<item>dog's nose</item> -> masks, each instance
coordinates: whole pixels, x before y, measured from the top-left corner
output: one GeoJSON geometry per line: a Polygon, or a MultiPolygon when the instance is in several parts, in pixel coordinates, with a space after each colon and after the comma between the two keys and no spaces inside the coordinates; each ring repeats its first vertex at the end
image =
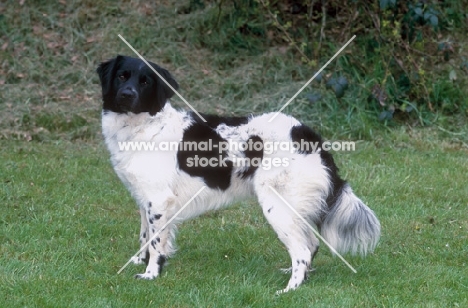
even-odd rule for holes
{"type": "Polygon", "coordinates": [[[136,94],[135,96],[135,91],[131,90],[133,89],[128,88],[123,90],[122,90],[121,94],[121,98],[123,99],[127,99],[127,100],[135,98],[136,94]]]}

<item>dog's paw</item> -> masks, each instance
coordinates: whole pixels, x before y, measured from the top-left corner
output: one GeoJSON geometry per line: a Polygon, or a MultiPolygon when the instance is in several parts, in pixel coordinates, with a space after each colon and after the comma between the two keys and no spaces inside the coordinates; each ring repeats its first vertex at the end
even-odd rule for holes
{"type": "Polygon", "coordinates": [[[144,260],[142,258],[134,256],[134,257],[131,258],[131,263],[135,264],[136,265],[140,265],[145,264],[144,260]]]}
{"type": "Polygon", "coordinates": [[[135,275],[135,278],[138,279],[152,280],[156,278],[157,276],[157,274],[154,274],[150,272],[145,272],[147,273],[139,274],[135,275]]]}
{"type": "Polygon", "coordinates": [[[280,295],[286,293],[291,289],[287,288],[284,288],[286,289],[279,290],[275,292],[275,295],[279,296],[280,295]]]}
{"type": "Polygon", "coordinates": [[[296,289],[298,287],[288,287],[290,286],[286,287],[285,289],[279,290],[275,292],[275,295],[280,295],[296,289]]]}

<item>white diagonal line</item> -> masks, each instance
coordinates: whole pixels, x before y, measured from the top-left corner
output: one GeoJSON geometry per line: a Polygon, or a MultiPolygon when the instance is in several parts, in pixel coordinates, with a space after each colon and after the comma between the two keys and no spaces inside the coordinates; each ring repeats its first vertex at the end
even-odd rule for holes
{"type": "Polygon", "coordinates": [[[293,100],[314,80],[316,76],[322,72],[342,51],[347,47],[356,36],[357,35],[353,35],[353,37],[342,47],[338,50],[335,54],[320,70],[316,72],[310,80],[290,99],[286,102],[280,110],[276,112],[274,116],[269,120],[267,121],[269,122],[273,121],[273,119],[277,117],[280,112],[289,105],[292,100],[293,100]]]}
{"type": "Polygon", "coordinates": [[[312,230],[314,234],[328,246],[332,252],[336,254],[354,273],[358,273],[357,272],[340,254],[319,234],[319,232],[314,229],[297,211],[272,187],[270,185],[269,187],[286,205],[312,230]]]}
{"type": "Polygon", "coordinates": [[[146,244],[141,247],[139,251],[132,256],[129,260],[117,273],[118,274],[119,274],[126,268],[133,258],[134,257],[135,257],[143,251],[157,236],[161,232],[182,212],[202,191],[206,188],[206,186],[202,186],[199,191],[186,202],[173,216],[173,217],[166,222],[161,229],[156,232],[146,243],[146,244]]]}
{"type": "Polygon", "coordinates": [[[195,108],[184,99],[179,92],[174,89],[154,68],[139,54],[137,50],[132,47],[120,34],[118,34],[119,38],[142,60],[150,69],[152,69],[155,74],[162,79],[167,86],[176,94],[177,94],[182,101],[195,113],[196,113],[199,118],[204,122],[206,122],[206,120],[197,112],[195,108]]]}

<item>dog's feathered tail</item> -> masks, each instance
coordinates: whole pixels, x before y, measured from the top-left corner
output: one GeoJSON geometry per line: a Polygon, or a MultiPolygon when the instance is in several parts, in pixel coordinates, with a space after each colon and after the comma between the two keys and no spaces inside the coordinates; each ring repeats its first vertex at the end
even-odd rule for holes
{"type": "Polygon", "coordinates": [[[336,200],[335,204],[331,205],[331,209],[324,218],[321,227],[321,235],[340,253],[346,253],[366,255],[368,252],[372,252],[378,242],[380,235],[380,224],[373,211],[362,202],[353,192],[349,185],[345,184],[341,190],[340,194],[336,200]]]}

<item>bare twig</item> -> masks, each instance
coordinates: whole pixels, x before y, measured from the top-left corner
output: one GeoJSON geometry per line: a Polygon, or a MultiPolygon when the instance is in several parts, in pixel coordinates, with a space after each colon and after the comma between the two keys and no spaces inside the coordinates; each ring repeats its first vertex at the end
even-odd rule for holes
{"type": "Polygon", "coordinates": [[[218,4],[218,12],[216,26],[219,27],[220,20],[221,16],[222,8],[223,0],[220,0],[218,4]]]}
{"type": "Polygon", "coordinates": [[[314,16],[313,15],[313,9],[317,0],[311,0],[308,15],[308,24],[309,36],[311,37],[315,36],[313,34],[313,30],[312,21],[314,16]]]}
{"type": "Polygon", "coordinates": [[[325,32],[326,22],[327,3],[327,0],[322,0],[322,23],[320,31],[319,45],[318,46],[316,56],[319,57],[323,39],[325,37],[324,30],[325,32]]]}
{"type": "Polygon", "coordinates": [[[349,33],[350,32],[349,29],[351,23],[355,20],[356,20],[359,15],[359,11],[356,9],[356,5],[353,10],[355,11],[355,12],[352,17],[349,18],[345,26],[342,30],[340,34],[340,37],[343,41],[345,34],[345,32],[349,33]]]}

